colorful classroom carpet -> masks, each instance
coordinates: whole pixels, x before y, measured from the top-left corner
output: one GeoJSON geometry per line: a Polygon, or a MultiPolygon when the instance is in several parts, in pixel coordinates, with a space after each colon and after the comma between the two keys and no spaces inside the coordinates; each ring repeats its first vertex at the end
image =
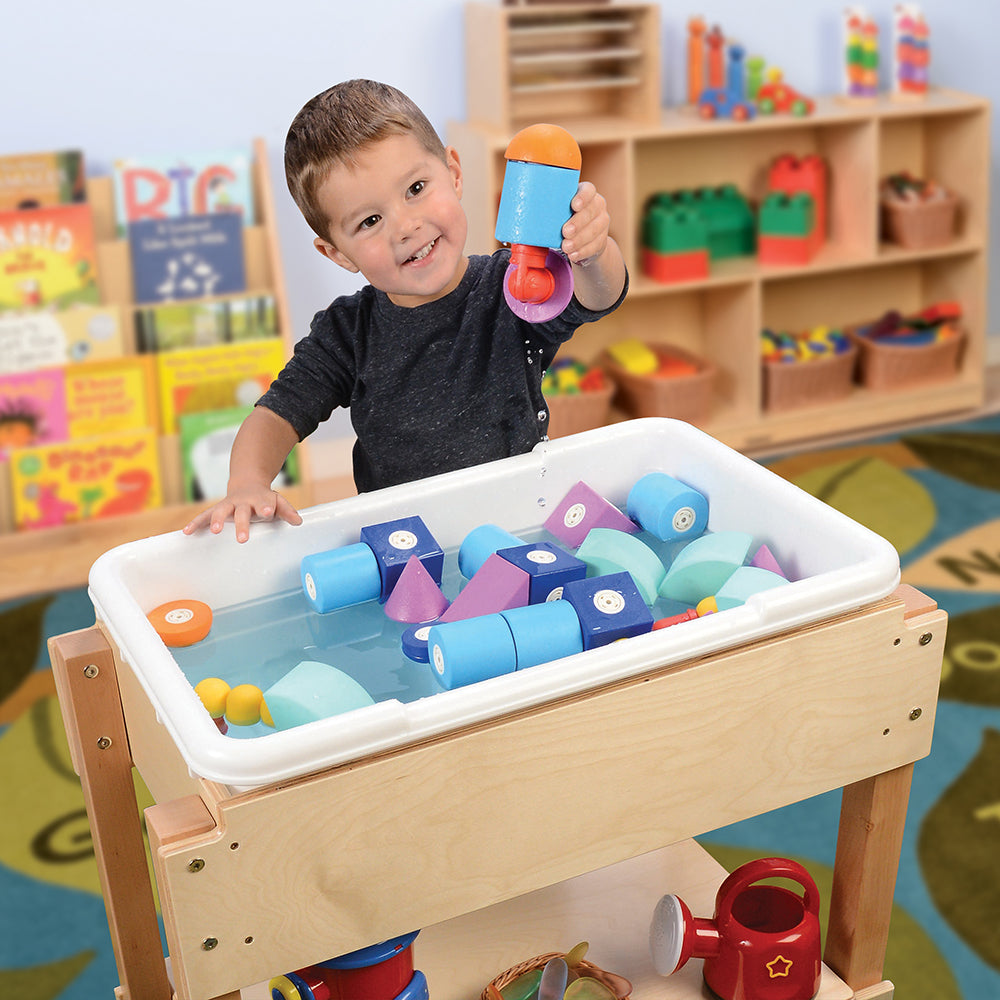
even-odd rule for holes
{"type": "MultiPolygon", "coordinates": [[[[932,754],[915,768],[885,975],[895,983],[898,1000],[977,1000],[1000,997],[1000,695],[1000,415],[975,422],[912,432],[848,447],[808,453],[769,463],[777,472],[888,538],[900,551],[904,581],[924,591],[950,613],[946,653],[932,754]]],[[[0,772],[4,776],[0,818],[0,995],[38,1000],[109,1000],[118,984],[80,787],[71,767],[48,662],[44,638],[91,625],[95,616],[83,589],[0,604],[0,772]]],[[[754,857],[780,855],[804,862],[828,900],[839,809],[839,793],[831,793],[699,838],[728,869],[754,857]]]]}

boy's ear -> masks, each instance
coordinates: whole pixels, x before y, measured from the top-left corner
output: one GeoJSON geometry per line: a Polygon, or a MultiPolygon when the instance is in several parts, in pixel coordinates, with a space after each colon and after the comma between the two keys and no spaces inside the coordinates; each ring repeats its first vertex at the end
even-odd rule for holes
{"type": "Polygon", "coordinates": [[[450,172],[451,172],[457,196],[460,200],[462,196],[462,170],[459,155],[456,149],[450,145],[445,148],[446,156],[446,161],[450,172]]]}
{"type": "Polygon", "coordinates": [[[314,246],[320,254],[352,273],[359,273],[360,269],[332,244],[318,236],[314,240],[314,246]]]}

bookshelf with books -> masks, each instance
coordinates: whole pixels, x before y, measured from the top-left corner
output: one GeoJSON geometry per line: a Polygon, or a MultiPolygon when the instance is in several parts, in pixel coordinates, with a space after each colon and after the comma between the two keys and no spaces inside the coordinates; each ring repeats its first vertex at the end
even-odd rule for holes
{"type": "MultiPolygon", "coordinates": [[[[35,308],[21,285],[0,286],[0,297],[21,296],[1,310],[0,432],[0,601],[25,594],[82,585],[93,562],[103,551],[129,540],[179,528],[216,495],[235,425],[290,353],[293,342],[278,243],[265,144],[257,139],[249,150],[247,194],[219,185],[190,186],[192,205],[206,215],[143,221],[145,239],[153,241],[153,263],[171,239],[177,246],[216,245],[236,234],[239,244],[210,274],[200,259],[185,290],[178,287],[183,275],[171,264],[175,287],[157,289],[155,271],[142,278],[138,235],[123,221],[120,172],[83,179],[81,167],[72,203],[46,210],[78,212],[93,229],[91,268],[96,278],[70,309],[35,308]],[[250,197],[244,225],[232,228],[236,214],[204,203],[207,197],[238,199],[250,197]],[[12,419],[21,400],[29,401],[29,421],[12,419]],[[234,261],[240,270],[234,279],[227,270],[234,261]]],[[[306,450],[300,445],[282,476],[281,488],[297,506],[312,502],[306,450]]],[[[13,216],[17,204],[5,205],[0,183],[0,214],[19,223],[42,223],[38,200],[13,216]]],[[[155,171],[147,171],[130,193],[133,198],[162,201],[165,193],[155,188],[155,171]]]]}

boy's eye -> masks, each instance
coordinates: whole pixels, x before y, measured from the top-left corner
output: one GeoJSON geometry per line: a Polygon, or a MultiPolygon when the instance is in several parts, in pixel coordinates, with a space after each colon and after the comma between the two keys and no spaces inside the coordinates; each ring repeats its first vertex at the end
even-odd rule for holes
{"type": "Polygon", "coordinates": [[[372,215],[363,220],[359,225],[359,229],[363,230],[372,228],[379,221],[381,217],[377,215],[372,215]]]}
{"type": "Polygon", "coordinates": [[[426,181],[420,180],[415,182],[409,187],[408,192],[411,196],[420,194],[426,186],[426,181]]]}

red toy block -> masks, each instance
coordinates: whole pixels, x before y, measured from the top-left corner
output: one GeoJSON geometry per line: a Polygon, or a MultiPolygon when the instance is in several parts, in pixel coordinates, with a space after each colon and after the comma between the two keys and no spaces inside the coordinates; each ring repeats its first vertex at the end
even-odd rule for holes
{"type": "Polygon", "coordinates": [[[761,234],[758,237],[758,259],[761,263],[779,265],[804,265],[810,261],[815,251],[815,244],[814,235],[802,237],[794,236],[777,236],[761,234]]]}
{"type": "Polygon", "coordinates": [[[813,196],[816,225],[813,238],[813,253],[826,238],[827,230],[827,176],[826,165],[822,158],[812,153],[801,158],[790,154],[785,154],[775,159],[770,168],[768,176],[768,190],[789,194],[805,192],[813,196]]]}
{"type": "Polygon", "coordinates": [[[664,283],[704,279],[709,273],[709,254],[707,249],[703,249],[672,253],[662,253],[644,247],[642,254],[642,272],[657,281],[664,283]]]}

